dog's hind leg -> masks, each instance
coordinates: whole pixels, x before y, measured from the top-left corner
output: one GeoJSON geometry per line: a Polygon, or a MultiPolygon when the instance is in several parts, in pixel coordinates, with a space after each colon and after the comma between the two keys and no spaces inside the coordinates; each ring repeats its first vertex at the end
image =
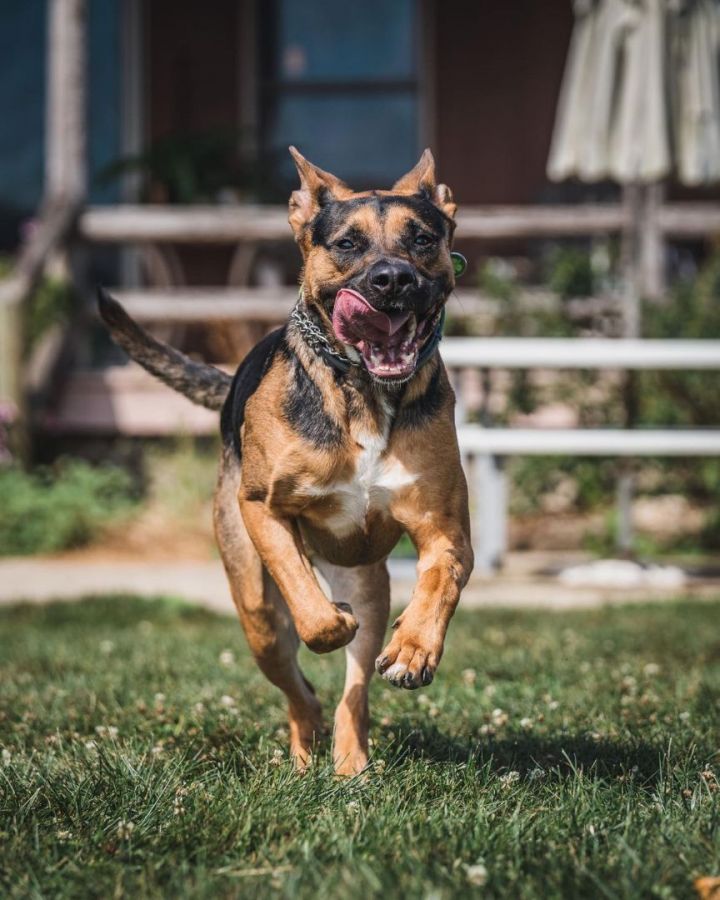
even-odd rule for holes
{"type": "Polygon", "coordinates": [[[215,497],[214,519],[216,536],[232,593],[250,648],[260,668],[269,680],[284,692],[288,700],[291,752],[299,769],[304,768],[308,763],[315,736],[322,731],[321,707],[310,684],[303,675],[297,660],[299,639],[287,605],[262,563],[247,533],[237,501],[240,474],[238,465],[226,456],[222,464],[215,497]]]}
{"type": "Polygon", "coordinates": [[[384,562],[368,566],[345,568],[317,560],[317,567],[328,582],[334,602],[349,602],[360,625],[354,638],[346,647],[346,675],[343,693],[335,714],[335,730],[333,754],[336,772],[341,775],[350,776],[360,773],[367,766],[369,718],[368,697],[369,683],[373,673],[375,659],[381,648],[389,614],[390,596],[389,576],[384,562]]]}

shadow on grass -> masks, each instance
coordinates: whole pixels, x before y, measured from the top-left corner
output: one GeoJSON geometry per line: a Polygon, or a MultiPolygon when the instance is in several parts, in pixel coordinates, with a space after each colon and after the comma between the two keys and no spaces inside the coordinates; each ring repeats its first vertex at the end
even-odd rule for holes
{"type": "Polygon", "coordinates": [[[536,736],[531,734],[460,738],[447,736],[429,722],[418,728],[406,723],[379,729],[384,736],[379,745],[389,744],[396,761],[400,763],[407,759],[423,759],[438,763],[462,764],[472,762],[479,768],[487,768],[500,774],[516,770],[522,777],[539,768],[558,778],[572,777],[581,769],[584,776],[595,779],[618,779],[633,774],[636,781],[649,787],[657,783],[662,773],[664,759],[667,755],[667,745],[642,741],[596,740],[586,734],[571,734],[536,736]]]}

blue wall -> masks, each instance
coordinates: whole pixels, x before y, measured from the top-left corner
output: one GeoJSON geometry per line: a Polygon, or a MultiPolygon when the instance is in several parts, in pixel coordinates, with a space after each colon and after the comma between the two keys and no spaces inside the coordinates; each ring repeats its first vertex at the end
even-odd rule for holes
{"type": "MultiPolygon", "coordinates": [[[[47,14],[45,0],[2,0],[2,26],[0,30],[0,216],[30,215],[41,200],[43,185],[44,111],[45,94],[47,14]]],[[[89,155],[92,200],[96,202],[111,202],[118,197],[118,186],[100,189],[92,183],[93,174],[120,155],[121,135],[120,5],[123,0],[89,0],[89,155]]]]}

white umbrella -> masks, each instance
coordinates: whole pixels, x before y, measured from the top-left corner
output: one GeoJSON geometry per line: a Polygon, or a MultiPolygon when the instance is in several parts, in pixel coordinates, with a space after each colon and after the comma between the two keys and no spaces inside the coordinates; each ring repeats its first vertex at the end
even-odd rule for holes
{"type": "Polygon", "coordinates": [[[610,178],[622,183],[657,182],[675,172],[680,180],[691,185],[720,181],[720,88],[718,84],[718,52],[720,48],[720,0],[575,0],[576,23],[570,46],[547,169],[550,179],[559,180],[575,176],[589,182],[610,178]]]}

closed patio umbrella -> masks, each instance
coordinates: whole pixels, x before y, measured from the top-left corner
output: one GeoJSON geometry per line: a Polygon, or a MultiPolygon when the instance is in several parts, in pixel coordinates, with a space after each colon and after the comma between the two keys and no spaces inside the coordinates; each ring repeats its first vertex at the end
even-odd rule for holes
{"type": "Polygon", "coordinates": [[[707,184],[720,180],[720,88],[718,83],[720,39],[720,0],[574,0],[576,19],[560,97],[547,171],[553,181],[573,177],[589,182],[609,178],[624,184],[658,182],[674,173],[681,182],[691,185],[707,184]]]}

